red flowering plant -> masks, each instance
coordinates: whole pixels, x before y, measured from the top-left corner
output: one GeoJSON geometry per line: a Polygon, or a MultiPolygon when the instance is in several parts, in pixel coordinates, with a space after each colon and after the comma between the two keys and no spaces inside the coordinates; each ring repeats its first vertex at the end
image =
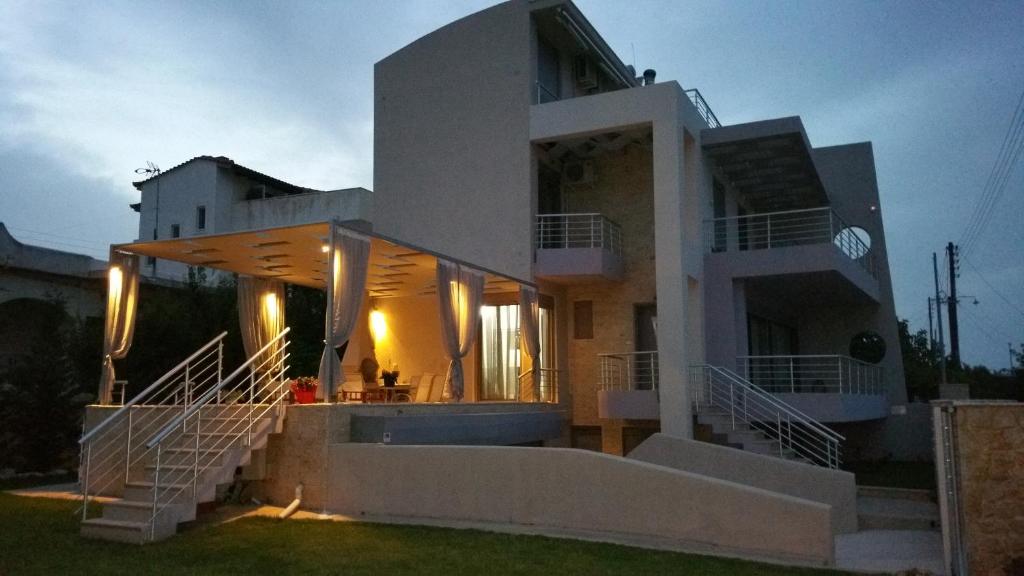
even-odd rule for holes
{"type": "Polygon", "coordinates": [[[299,404],[310,404],[315,402],[315,392],[319,383],[317,378],[313,377],[301,377],[290,380],[290,388],[293,394],[295,402],[299,404]]]}

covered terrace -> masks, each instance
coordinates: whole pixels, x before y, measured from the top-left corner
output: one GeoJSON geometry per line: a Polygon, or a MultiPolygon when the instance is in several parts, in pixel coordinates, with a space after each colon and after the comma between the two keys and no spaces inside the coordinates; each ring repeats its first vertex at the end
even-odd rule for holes
{"type": "Polygon", "coordinates": [[[386,401],[391,402],[436,403],[496,401],[515,402],[558,401],[554,382],[531,370],[540,348],[538,325],[539,309],[537,292],[533,283],[488,270],[391,238],[331,221],[215,235],[129,243],[112,247],[103,377],[100,392],[101,404],[110,403],[114,377],[113,361],[125,357],[130,349],[137,294],[138,257],[152,257],[238,274],[239,323],[247,356],[252,357],[287,326],[283,303],[285,283],[326,290],[324,350],[318,374],[289,374],[318,377],[317,403],[386,401]],[[479,344],[481,313],[489,302],[518,303],[519,316],[505,322],[519,341],[500,350],[479,344]],[[481,363],[489,352],[510,372],[497,389],[481,392],[481,363]],[[382,373],[399,371],[392,386],[384,386],[382,373]]]}

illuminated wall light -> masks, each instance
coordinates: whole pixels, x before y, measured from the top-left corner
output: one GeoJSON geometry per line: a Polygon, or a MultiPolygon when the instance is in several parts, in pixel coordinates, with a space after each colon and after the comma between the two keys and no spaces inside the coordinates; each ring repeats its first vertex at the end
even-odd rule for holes
{"type": "Polygon", "coordinates": [[[326,253],[329,252],[330,248],[329,245],[325,244],[324,243],[321,247],[321,251],[322,253],[326,253]]]}
{"type": "Polygon", "coordinates": [[[373,310],[369,317],[371,334],[375,343],[382,341],[387,335],[387,325],[385,316],[380,310],[373,310]]]}
{"type": "Polygon", "coordinates": [[[279,304],[275,293],[269,292],[263,296],[264,303],[264,307],[268,320],[274,323],[278,317],[279,308],[279,304]]]}

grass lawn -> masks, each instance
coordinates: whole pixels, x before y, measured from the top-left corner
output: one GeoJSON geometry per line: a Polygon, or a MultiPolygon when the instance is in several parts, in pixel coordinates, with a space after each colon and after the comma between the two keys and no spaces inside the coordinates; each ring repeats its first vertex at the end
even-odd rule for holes
{"type": "Polygon", "coordinates": [[[857,485],[876,486],[882,486],[898,488],[923,489],[934,490],[936,481],[934,464],[929,462],[880,461],[876,462],[866,462],[848,463],[844,468],[855,474],[857,485]]]}
{"type": "Polygon", "coordinates": [[[489,574],[577,574],[581,575],[618,574],[755,575],[764,576],[841,574],[833,571],[781,567],[747,562],[578,541],[440,528],[307,520],[278,521],[270,518],[248,518],[225,524],[198,526],[164,542],[139,547],[79,538],[75,502],[23,497],[0,493],[0,575],[46,574],[318,574],[489,574]]]}

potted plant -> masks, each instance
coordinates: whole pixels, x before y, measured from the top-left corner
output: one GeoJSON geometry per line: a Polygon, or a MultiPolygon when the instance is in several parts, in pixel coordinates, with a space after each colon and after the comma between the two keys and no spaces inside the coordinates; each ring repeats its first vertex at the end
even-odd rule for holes
{"type": "Polygon", "coordinates": [[[383,370],[382,373],[382,378],[384,382],[384,387],[393,387],[397,382],[399,375],[399,371],[396,369],[391,371],[383,370]]]}
{"type": "Polygon", "coordinates": [[[294,396],[295,402],[299,404],[310,404],[315,402],[315,396],[318,385],[318,379],[314,377],[299,377],[290,380],[290,388],[294,396]]]}

